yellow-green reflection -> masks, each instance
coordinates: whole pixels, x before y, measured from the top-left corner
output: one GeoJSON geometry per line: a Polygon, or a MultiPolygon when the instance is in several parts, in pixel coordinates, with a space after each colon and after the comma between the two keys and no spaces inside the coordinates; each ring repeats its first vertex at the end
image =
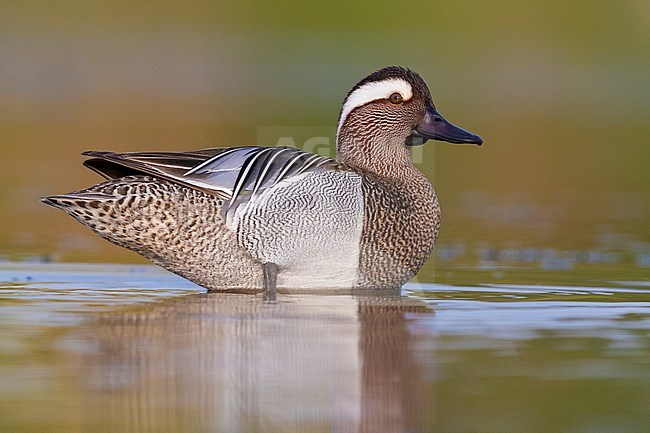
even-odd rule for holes
{"type": "Polygon", "coordinates": [[[650,402],[648,359],[650,355],[650,290],[640,282],[584,287],[519,284],[472,286],[410,284],[405,298],[337,295],[281,295],[275,304],[262,303],[261,296],[195,293],[201,289],[152,266],[138,268],[89,265],[46,265],[0,266],[0,278],[16,280],[0,287],[0,401],[2,409],[0,429],[8,431],[109,431],[132,432],[202,431],[236,432],[245,431],[384,432],[433,431],[645,431],[648,427],[646,408],[650,402]]]}

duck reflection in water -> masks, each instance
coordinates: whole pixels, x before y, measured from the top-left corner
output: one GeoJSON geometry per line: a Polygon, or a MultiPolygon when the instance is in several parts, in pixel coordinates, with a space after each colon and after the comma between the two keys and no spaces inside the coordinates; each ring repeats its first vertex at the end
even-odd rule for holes
{"type": "Polygon", "coordinates": [[[85,385],[90,395],[86,430],[134,431],[295,432],[395,432],[418,431],[433,421],[431,393],[425,391],[416,353],[430,337],[414,330],[410,322],[433,313],[425,304],[403,297],[375,297],[286,295],[277,304],[260,303],[257,297],[236,294],[208,293],[174,300],[138,311],[110,314],[91,324],[77,338],[97,340],[96,351],[88,355],[85,385]]]}

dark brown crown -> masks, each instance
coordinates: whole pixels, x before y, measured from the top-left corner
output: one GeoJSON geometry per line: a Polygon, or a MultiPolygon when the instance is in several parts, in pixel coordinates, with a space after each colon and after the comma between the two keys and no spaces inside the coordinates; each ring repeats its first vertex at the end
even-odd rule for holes
{"type": "Polygon", "coordinates": [[[369,75],[356,84],[345,97],[343,105],[344,105],[350,95],[356,90],[367,83],[378,82],[393,78],[400,78],[410,83],[413,90],[414,96],[418,96],[428,105],[433,106],[432,98],[429,90],[426,84],[420,75],[409,69],[398,66],[388,66],[374,72],[369,75]]]}

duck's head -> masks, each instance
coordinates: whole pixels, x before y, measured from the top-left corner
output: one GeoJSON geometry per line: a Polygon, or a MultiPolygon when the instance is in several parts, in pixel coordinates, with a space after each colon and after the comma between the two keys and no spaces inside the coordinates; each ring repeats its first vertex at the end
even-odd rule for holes
{"type": "Polygon", "coordinates": [[[421,145],[430,139],[460,144],[475,144],[480,145],[484,142],[480,137],[449,122],[437,111],[428,88],[424,81],[417,73],[401,67],[391,66],[379,70],[366,77],[354,86],[345,99],[340,113],[337,131],[337,148],[342,159],[346,159],[345,155],[376,153],[379,147],[385,151],[400,148],[404,154],[407,146],[421,145]]]}

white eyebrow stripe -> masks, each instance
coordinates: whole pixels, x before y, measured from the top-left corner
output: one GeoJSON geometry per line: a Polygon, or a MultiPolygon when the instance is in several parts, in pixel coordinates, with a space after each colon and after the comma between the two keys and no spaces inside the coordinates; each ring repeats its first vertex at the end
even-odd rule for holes
{"type": "Polygon", "coordinates": [[[384,99],[388,99],[390,95],[397,92],[401,94],[404,101],[410,100],[413,95],[412,87],[408,82],[400,78],[391,78],[382,81],[366,83],[351,93],[345,102],[342,109],[337,129],[337,142],[341,126],[345,121],[350,112],[356,108],[376,100],[384,99]]]}

